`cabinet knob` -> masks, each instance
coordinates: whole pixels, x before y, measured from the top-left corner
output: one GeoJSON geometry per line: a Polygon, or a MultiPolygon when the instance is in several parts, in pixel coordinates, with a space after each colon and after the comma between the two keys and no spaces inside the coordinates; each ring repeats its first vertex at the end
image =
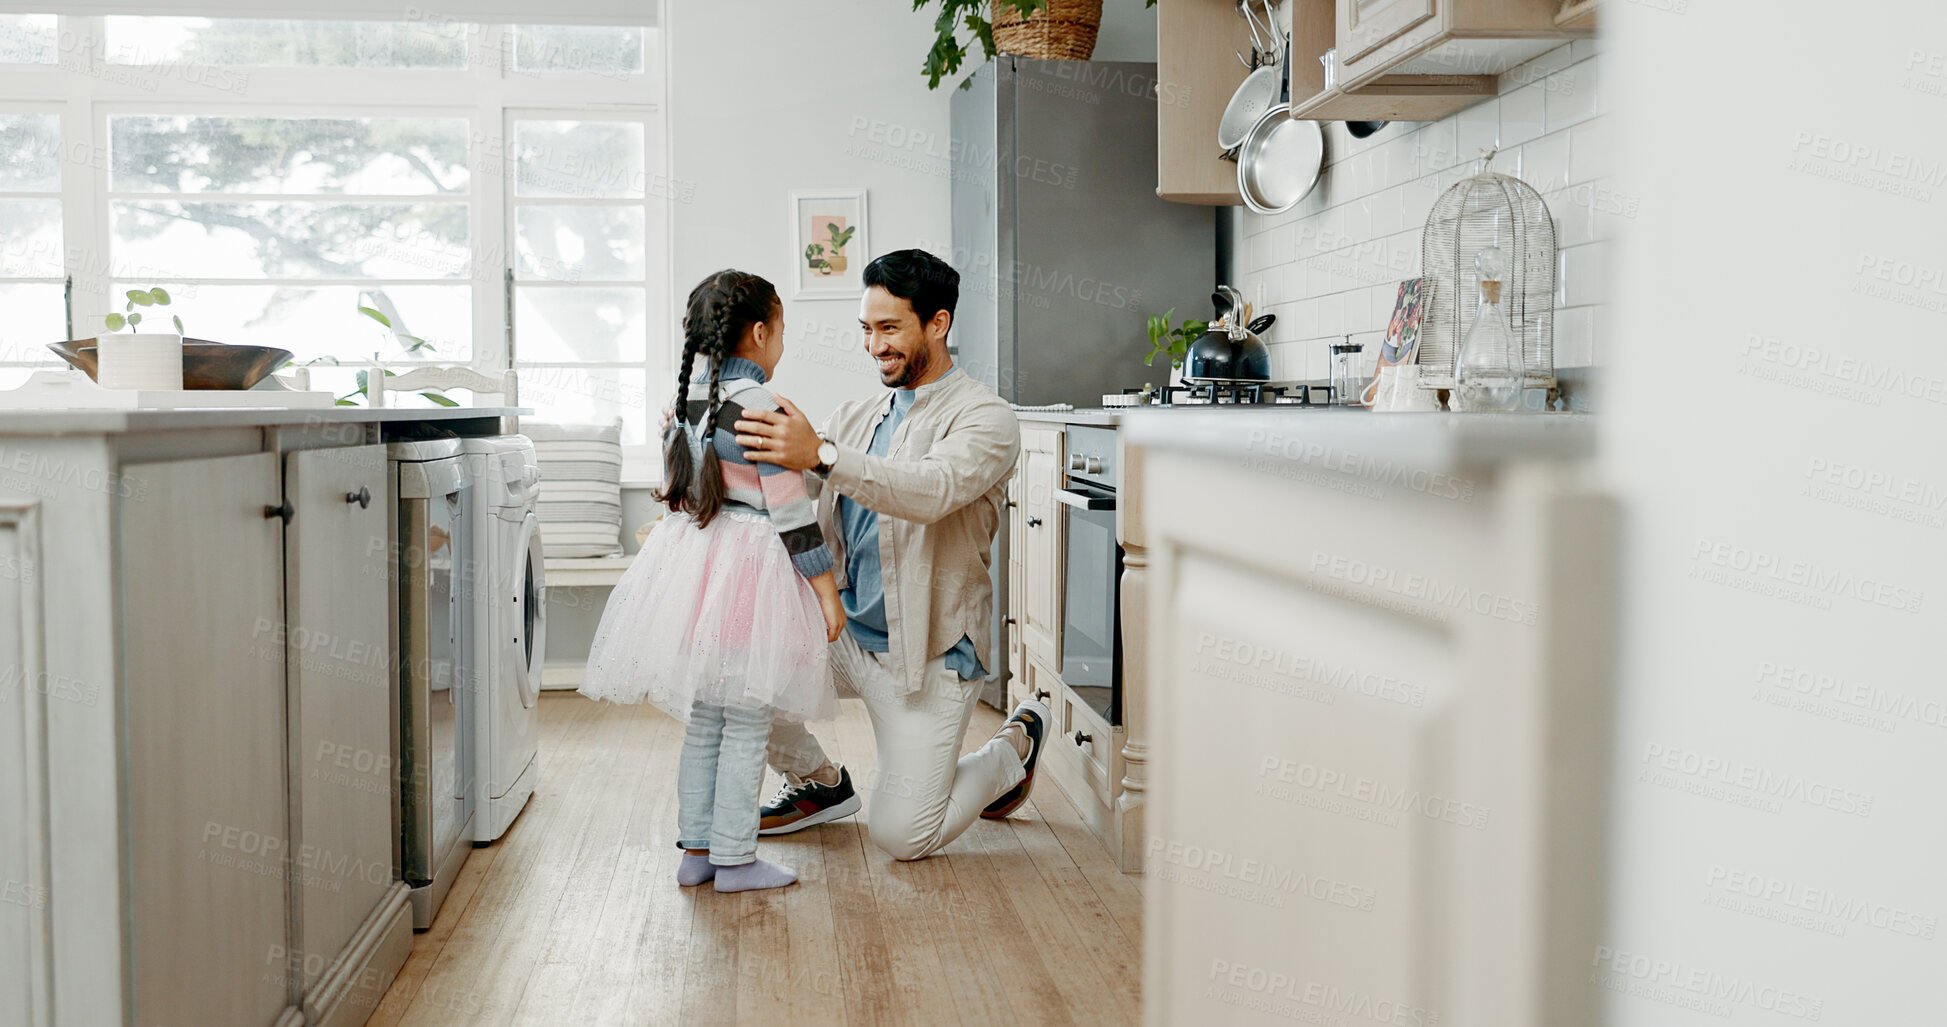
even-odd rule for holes
{"type": "Polygon", "coordinates": [[[347,492],[346,497],[346,503],[356,503],[363,509],[368,508],[371,498],[368,487],[362,486],[356,493],[347,492]]]}
{"type": "Polygon", "coordinates": [[[1032,694],[1035,699],[1045,701],[1052,697],[1048,691],[1036,691],[1032,694]]]}
{"type": "Polygon", "coordinates": [[[1012,617],[1004,618],[1004,625],[1014,625],[1018,623],[1016,618],[1012,617]]]}
{"type": "Polygon", "coordinates": [[[275,506],[268,505],[264,506],[264,515],[266,519],[279,518],[285,525],[289,524],[295,513],[294,508],[287,499],[275,506]]]}
{"type": "Polygon", "coordinates": [[[1069,459],[1068,465],[1068,469],[1072,471],[1079,471],[1084,469],[1085,463],[1083,455],[1079,454],[1072,454],[1069,459]]]}
{"type": "Polygon", "coordinates": [[[1078,747],[1086,744],[1092,741],[1092,737],[1079,730],[1072,732],[1071,738],[1078,747]]]}
{"type": "Polygon", "coordinates": [[[1042,525],[1042,519],[1034,516],[1029,516],[1026,521],[1027,527],[1036,527],[1042,525]]]}

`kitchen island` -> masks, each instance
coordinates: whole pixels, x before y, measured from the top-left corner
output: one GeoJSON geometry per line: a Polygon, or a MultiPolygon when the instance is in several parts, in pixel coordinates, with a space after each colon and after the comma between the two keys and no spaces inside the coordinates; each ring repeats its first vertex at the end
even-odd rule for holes
{"type": "Polygon", "coordinates": [[[1121,419],[1124,450],[1140,450],[1143,479],[1136,502],[1149,545],[1150,577],[1145,635],[1148,725],[1144,1017],[1150,1025],[1228,1021],[1260,1007],[1320,1017],[1358,1003],[1378,1023],[1491,1023],[1515,1027],[1597,1022],[1601,997],[1585,984],[1587,958],[1601,940],[1613,504],[1585,479],[1596,423],[1585,415],[1462,415],[1216,408],[1132,411],[1121,419]]]}
{"type": "Polygon", "coordinates": [[[321,408],[0,411],[0,765],[0,1017],[31,1026],[353,1024],[364,1022],[412,945],[407,885],[398,875],[396,659],[388,607],[394,560],[385,441],[497,433],[514,410],[321,408]]]}

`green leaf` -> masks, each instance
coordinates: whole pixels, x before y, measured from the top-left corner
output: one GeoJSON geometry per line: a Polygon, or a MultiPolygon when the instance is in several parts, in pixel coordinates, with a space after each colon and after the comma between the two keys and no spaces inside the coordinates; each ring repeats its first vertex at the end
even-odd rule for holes
{"type": "Polygon", "coordinates": [[[443,395],[434,393],[421,392],[420,395],[438,405],[451,408],[460,406],[457,402],[443,395]]]}
{"type": "Polygon", "coordinates": [[[172,320],[179,336],[185,333],[184,327],[180,316],[172,315],[172,320]]]}
{"type": "Polygon", "coordinates": [[[351,394],[358,395],[366,394],[368,390],[368,370],[360,369],[355,374],[355,380],[357,384],[357,389],[351,394]]]}
{"type": "Polygon", "coordinates": [[[126,294],[129,301],[135,305],[145,307],[154,305],[155,301],[151,293],[145,290],[130,290],[126,294]]]}
{"type": "Polygon", "coordinates": [[[392,327],[391,323],[388,318],[376,309],[368,306],[360,305],[358,308],[359,312],[369,317],[389,329],[392,327]]]}
{"type": "Polygon", "coordinates": [[[350,399],[349,396],[345,397],[336,398],[335,405],[340,406],[358,406],[359,404],[350,399]]]}
{"type": "Polygon", "coordinates": [[[112,313],[106,316],[106,330],[110,332],[117,332],[126,326],[126,320],[122,314],[112,313]]]}
{"type": "Polygon", "coordinates": [[[127,316],[127,323],[132,328],[140,323],[143,319],[141,314],[137,313],[129,313],[127,316]]]}

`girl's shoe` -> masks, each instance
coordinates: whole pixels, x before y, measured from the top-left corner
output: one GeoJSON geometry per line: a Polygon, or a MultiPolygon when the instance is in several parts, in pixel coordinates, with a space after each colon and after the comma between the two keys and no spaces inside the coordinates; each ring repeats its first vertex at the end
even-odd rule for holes
{"type": "Polygon", "coordinates": [[[1023,761],[1024,775],[1020,783],[985,808],[979,816],[989,819],[1004,819],[1027,800],[1034,781],[1037,762],[1042,749],[1046,725],[1051,715],[1046,705],[1031,698],[1022,702],[1002,727],[1003,732],[1010,725],[1017,722],[1023,725],[1029,741],[1029,752],[1023,761]]]}
{"type": "Polygon", "coordinates": [[[861,800],[855,791],[847,769],[841,766],[839,784],[829,786],[807,779],[793,783],[788,779],[774,798],[760,810],[759,836],[770,836],[787,834],[852,815],[861,809],[861,800]]]}

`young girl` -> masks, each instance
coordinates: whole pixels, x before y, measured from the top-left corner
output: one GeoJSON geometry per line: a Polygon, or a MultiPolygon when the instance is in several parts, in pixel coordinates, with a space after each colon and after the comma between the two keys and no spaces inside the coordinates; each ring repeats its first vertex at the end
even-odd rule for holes
{"type": "Polygon", "coordinates": [[[794,870],[756,858],[760,790],[773,717],[812,721],[836,715],[836,697],[826,670],[826,645],[843,629],[845,617],[832,576],[832,557],[820,533],[801,472],[745,460],[732,426],[745,409],[778,409],[764,385],[783,354],[782,306],[773,285],[758,276],[728,269],[707,278],[689,294],[675,416],[665,434],[665,489],[656,497],[670,507],[614,590],[594,638],[581,693],[620,702],[647,701],[688,724],[678,778],[679,885],[695,885],[714,879],[717,892],[781,887],[796,881],[794,870]]]}

